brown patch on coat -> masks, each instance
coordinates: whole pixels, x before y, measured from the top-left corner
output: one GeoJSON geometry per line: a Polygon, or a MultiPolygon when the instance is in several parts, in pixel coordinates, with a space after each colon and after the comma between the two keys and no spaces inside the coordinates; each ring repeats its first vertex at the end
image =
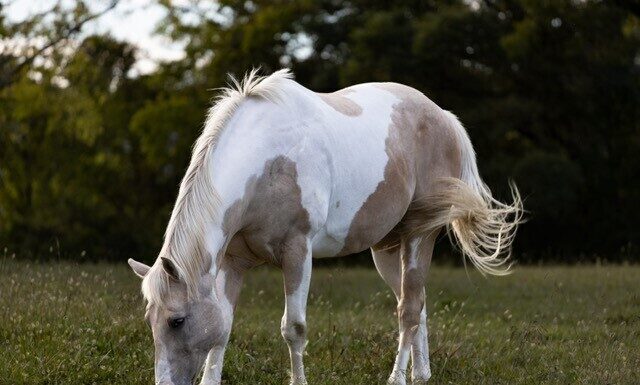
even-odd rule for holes
{"type": "Polygon", "coordinates": [[[308,253],[306,239],[310,229],[309,215],[302,205],[301,190],[297,182],[296,164],[286,156],[279,156],[266,162],[263,172],[260,176],[250,178],[246,185],[244,196],[229,207],[223,218],[223,230],[226,236],[233,234],[228,250],[239,255],[252,254],[253,258],[283,267],[286,293],[290,294],[297,289],[301,281],[303,263],[308,253]]]}
{"type": "Polygon", "coordinates": [[[235,234],[230,241],[225,254],[220,265],[220,269],[227,272],[225,284],[223,289],[225,294],[235,309],[243,278],[245,272],[257,266],[264,264],[265,262],[257,257],[248,247],[242,234],[235,234]]]}
{"type": "Polygon", "coordinates": [[[398,314],[399,320],[402,330],[406,331],[410,331],[420,324],[420,315],[424,302],[424,289],[426,277],[420,269],[413,268],[403,272],[402,281],[402,292],[400,301],[398,303],[398,314]]]}
{"type": "Polygon", "coordinates": [[[419,91],[410,87],[395,83],[377,83],[376,86],[393,94],[403,101],[394,110],[393,125],[404,124],[416,130],[416,153],[417,187],[416,196],[422,196],[434,187],[437,178],[450,177],[460,178],[462,170],[461,163],[461,150],[456,136],[448,117],[441,108],[419,91]]]}
{"type": "Polygon", "coordinates": [[[461,156],[456,137],[444,113],[439,107],[420,92],[410,87],[394,83],[377,83],[376,86],[397,96],[401,101],[393,106],[392,119],[389,129],[389,134],[385,143],[389,159],[384,172],[384,178],[355,215],[346,238],[344,246],[338,255],[344,255],[361,251],[372,246],[377,249],[381,249],[395,247],[415,223],[426,219],[411,208],[411,203],[439,188],[438,179],[447,176],[461,177],[461,156]]]}
{"type": "Polygon", "coordinates": [[[282,249],[281,254],[281,265],[283,270],[285,293],[288,295],[295,293],[301,284],[303,276],[303,269],[306,258],[310,257],[308,254],[306,234],[304,235],[300,234],[300,235],[289,238],[281,244],[282,249]]]}
{"type": "Polygon", "coordinates": [[[415,174],[413,172],[413,160],[410,155],[411,151],[407,152],[402,147],[411,145],[406,134],[410,133],[405,128],[392,122],[385,144],[388,161],[385,167],[383,180],[379,183],[375,190],[366,200],[353,218],[343,247],[338,255],[346,255],[361,251],[380,241],[386,234],[392,231],[394,227],[403,217],[412,199],[415,174]]]}
{"type": "Polygon", "coordinates": [[[361,115],[363,111],[362,107],[352,100],[346,97],[345,95],[354,91],[349,89],[345,89],[330,93],[316,93],[323,101],[337,111],[345,115],[352,117],[361,115]]]}
{"type": "Polygon", "coordinates": [[[424,306],[425,296],[424,287],[432,256],[433,250],[438,234],[437,232],[424,237],[418,244],[412,244],[411,239],[403,239],[401,247],[400,255],[402,263],[401,298],[398,304],[398,314],[400,323],[405,330],[412,330],[412,335],[414,327],[420,323],[420,315],[421,311],[424,306]],[[418,266],[410,268],[413,261],[418,266]]]}

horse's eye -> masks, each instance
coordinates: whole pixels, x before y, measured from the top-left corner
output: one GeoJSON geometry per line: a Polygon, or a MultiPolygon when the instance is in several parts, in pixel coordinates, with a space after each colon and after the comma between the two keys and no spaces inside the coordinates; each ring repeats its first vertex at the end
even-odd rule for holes
{"type": "Polygon", "coordinates": [[[168,324],[170,328],[174,328],[174,329],[179,327],[184,323],[185,319],[184,317],[179,317],[181,318],[176,318],[170,319],[168,320],[168,324]]]}

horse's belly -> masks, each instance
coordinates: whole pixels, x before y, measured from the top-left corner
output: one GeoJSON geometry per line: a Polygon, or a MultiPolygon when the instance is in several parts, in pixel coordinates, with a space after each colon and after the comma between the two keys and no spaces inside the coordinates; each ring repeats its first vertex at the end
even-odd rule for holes
{"type": "Polygon", "coordinates": [[[362,251],[373,246],[388,234],[403,218],[411,202],[414,191],[412,182],[413,178],[404,162],[397,162],[385,152],[379,154],[369,151],[369,167],[356,167],[345,173],[344,180],[333,180],[334,187],[321,206],[326,208],[326,216],[321,220],[312,240],[314,257],[320,258],[346,255],[362,251]],[[379,163],[371,158],[380,157],[379,163]]]}
{"type": "Polygon", "coordinates": [[[341,249],[343,244],[342,241],[327,233],[326,228],[322,228],[314,237],[312,241],[312,253],[314,258],[324,258],[337,256],[337,250],[341,249]]]}
{"type": "Polygon", "coordinates": [[[345,255],[365,250],[379,241],[393,229],[405,214],[413,195],[412,180],[406,159],[398,160],[406,149],[398,148],[392,118],[394,107],[400,101],[392,94],[372,86],[353,87],[344,97],[360,109],[361,114],[347,115],[330,110],[323,115],[324,119],[316,126],[311,125],[307,128],[310,144],[298,164],[301,175],[300,185],[302,190],[303,204],[309,213],[315,233],[312,239],[312,249],[314,257],[329,257],[345,255]],[[317,178],[320,168],[323,178],[317,178]]]}
{"type": "Polygon", "coordinates": [[[379,242],[400,223],[408,208],[411,201],[411,190],[403,185],[392,186],[382,181],[379,186],[362,204],[359,210],[353,215],[334,215],[328,217],[326,225],[321,227],[312,240],[314,258],[322,258],[347,255],[359,252],[367,249],[379,242]]]}
{"type": "MultiPolygon", "coordinates": [[[[317,205],[323,209],[315,210],[311,207],[316,205],[306,205],[310,212],[320,213],[317,220],[313,220],[314,214],[311,221],[316,223],[315,233],[312,239],[312,249],[314,257],[319,258],[332,257],[342,255],[345,247],[352,248],[348,244],[353,236],[353,228],[357,226],[358,218],[362,216],[361,212],[365,209],[366,203],[375,192],[381,180],[382,171],[378,176],[368,170],[354,170],[351,181],[347,183],[337,183],[333,180],[333,190],[327,194],[323,194],[317,205]]],[[[376,239],[378,231],[384,231],[384,224],[378,223],[371,223],[370,229],[374,231],[369,234],[360,234],[359,239],[369,235],[376,239]]]]}

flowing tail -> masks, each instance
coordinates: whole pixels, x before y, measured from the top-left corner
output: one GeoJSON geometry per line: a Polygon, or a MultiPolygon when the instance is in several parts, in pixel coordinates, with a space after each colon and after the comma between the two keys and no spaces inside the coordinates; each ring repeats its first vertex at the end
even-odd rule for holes
{"type": "Polygon", "coordinates": [[[450,238],[462,251],[482,274],[503,275],[509,274],[511,249],[518,225],[523,222],[523,209],[521,197],[514,183],[510,182],[513,203],[509,204],[502,203],[494,198],[486,184],[482,181],[477,168],[475,152],[466,131],[455,115],[447,111],[443,111],[447,116],[447,122],[455,133],[461,153],[462,174],[460,178],[444,178],[440,181],[442,185],[438,192],[425,198],[417,205],[422,217],[429,219],[413,229],[413,232],[429,234],[445,226],[450,238]]]}

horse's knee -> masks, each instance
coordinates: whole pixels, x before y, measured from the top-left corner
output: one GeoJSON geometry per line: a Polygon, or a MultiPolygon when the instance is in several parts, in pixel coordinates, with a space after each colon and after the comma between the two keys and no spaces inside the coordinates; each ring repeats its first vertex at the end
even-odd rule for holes
{"type": "Polygon", "coordinates": [[[305,340],[306,336],[306,322],[302,321],[288,321],[284,319],[281,325],[281,333],[286,342],[290,344],[305,340]]]}

